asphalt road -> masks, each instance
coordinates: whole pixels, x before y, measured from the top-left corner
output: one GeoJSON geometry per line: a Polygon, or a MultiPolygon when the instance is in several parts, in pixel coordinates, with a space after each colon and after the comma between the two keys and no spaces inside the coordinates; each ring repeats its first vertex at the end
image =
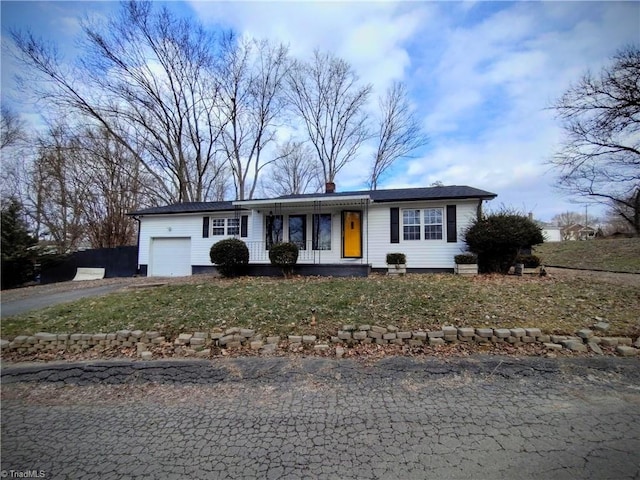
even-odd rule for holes
{"type": "Polygon", "coordinates": [[[48,478],[199,478],[446,479],[640,479],[640,364],[637,359],[607,358],[546,359],[479,356],[465,359],[414,359],[397,356],[366,365],[348,359],[250,358],[195,362],[112,362],[2,368],[2,469],[9,478],[17,472],[34,471],[48,478]]]}
{"type": "Polygon", "coordinates": [[[34,292],[32,296],[11,301],[3,301],[1,305],[0,312],[1,318],[3,318],[28,312],[34,310],[40,309],[59,304],[70,302],[87,297],[93,297],[107,294],[122,289],[122,285],[115,284],[113,285],[104,285],[102,286],[63,291],[47,294],[42,294],[34,292]]]}

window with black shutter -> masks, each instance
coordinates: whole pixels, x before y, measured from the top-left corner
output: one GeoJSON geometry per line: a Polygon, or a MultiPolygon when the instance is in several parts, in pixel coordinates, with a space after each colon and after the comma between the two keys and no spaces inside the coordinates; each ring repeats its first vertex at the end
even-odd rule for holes
{"type": "Polygon", "coordinates": [[[210,217],[206,216],[204,217],[203,218],[203,224],[202,237],[204,238],[208,238],[209,236],[209,218],[210,217]]]}
{"type": "Polygon", "coordinates": [[[400,223],[399,220],[399,208],[390,208],[390,243],[400,243],[399,228],[400,223]]]}

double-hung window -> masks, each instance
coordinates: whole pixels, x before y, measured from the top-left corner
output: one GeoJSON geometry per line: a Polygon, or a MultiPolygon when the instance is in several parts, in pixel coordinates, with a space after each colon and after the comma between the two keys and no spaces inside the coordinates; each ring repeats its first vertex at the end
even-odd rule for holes
{"type": "Polygon", "coordinates": [[[402,211],[403,227],[403,239],[406,241],[419,240],[443,240],[443,208],[427,208],[425,209],[405,209],[402,211]]]}
{"type": "Polygon", "coordinates": [[[232,235],[239,235],[240,233],[240,218],[231,218],[227,219],[227,235],[231,236],[232,235]]]}
{"type": "Polygon", "coordinates": [[[412,209],[411,210],[403,210],[403,236],[404,240],[420,240],[420,235],[421,227],[420,223],[421,211],[412,209]]]}
{"type": "Polygon", "coordinates": [[[313,250],[331,250],[331,228],[332,218],[331,214],[313,214],[313,239],[312,246],[313,250]]]}
{"type": "Polygon", "coordinates": [[[211,236],[232,236],[240,234],[240,218],[211,218],[211,236]]]}
{"type": "Polygon", "coordinates": [[[424,240],[441,240],[443,237],[443,208],[429,208],[424,210],[424,240]]]}
{"type": "Polygon", "coordinates": [[[279,243],[283,242],[283,215],[270,215],[266,217],[266,249],[270,250],[273,245],[279,243]]]}
{"type": "Polygon", "coordinates": [[[300,250],[306,250],[306,215],[290,215],[288,218],[289,242],[297,245],[300,250]]]}
{"type": "Polygon", "coordinates": [[[224,236],[225,234],[225,227],[226,219],[215,218],[211,220],[212,228],[212,236],[224,236]]]}

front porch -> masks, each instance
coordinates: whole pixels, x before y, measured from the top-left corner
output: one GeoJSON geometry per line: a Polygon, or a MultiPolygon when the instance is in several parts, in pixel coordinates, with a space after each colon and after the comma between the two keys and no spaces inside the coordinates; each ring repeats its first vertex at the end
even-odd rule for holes
{"type": "MultiPolygon", "coordinates": [[[[371,272],[371,266],[367,264],[302,264],[298,263],[293,270],[293,275],[308,276],[345,277],[367,277],[371,272]]],[[[267,262],[268,263],[249,263],[244,270],[243,275],[252,276],[258,276],[281,277],[283,274],[281,270],[267,262]]],[[[205,266],[192,266],[192,275],[209,274],[217,274],[216,266],[211,265],[205,266]]],[[[146,264],[139,274],[146,276],[147,272],[146,264]]]]}
{"type": "MultiPolygon", "coordinates": [[[[305,242],[292,242],[299,246],[297,265],[317,265],[330,264],[347,266],[368,264],[363,256],[355,257],[337,257],[333,250],[324,250],[314,248],[314,241],[310,240],[305,242]]],[[[250,256],[249,261],[250,264],[270,264],[269,251],[267,248],[267,242],[261,241],[246,241],[250,256]]]]}
{"type": "Polygon", "coordinates": [[[301,198],[281,199],[276,202],[272,200],[251,200],[235,202],[240,206],[251,211],[249,219],[249,236],[242,239],[248,247],[250,255],[249,263],[253,265],[270,265],[269,250],[272,245],[283,242],[295,243],[299,248],[298,266],[327,266],[327,268],[311,269],[311,271],[321,270],[334,271],[336,267],[357,267],[357,271],[368,270],[370,262],[368,255],[368,209],[370,201],[369,196],[351,195],[327,199],[301,198]]]}

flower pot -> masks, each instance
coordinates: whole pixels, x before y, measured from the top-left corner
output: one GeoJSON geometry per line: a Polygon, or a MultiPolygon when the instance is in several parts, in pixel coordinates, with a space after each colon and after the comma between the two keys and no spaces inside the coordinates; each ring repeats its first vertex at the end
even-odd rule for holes
{"type": "Polygon", "coordinates": [[[388,266],[388,274],[391,275],[405,275],[406,273],[406,264],[387,264],[388,266]]]}
{"type": "Polygon", "coordinates": [[[478,265],[476,264],[455,264],[455,273],[460,275],[469,276],[477,275],[478,273],[478,265]]]}

